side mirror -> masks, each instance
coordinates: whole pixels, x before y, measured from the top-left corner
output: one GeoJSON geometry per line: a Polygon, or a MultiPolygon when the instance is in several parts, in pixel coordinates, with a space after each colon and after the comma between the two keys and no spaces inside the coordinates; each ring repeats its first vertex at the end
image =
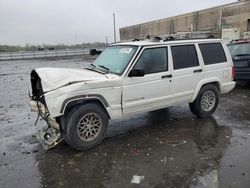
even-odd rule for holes
{"type": "Polygon", "coordinates": [[[133,69],[129,72],[128,77],[142,77],[146,74],[145,73],[144,69],[133,69]]]}

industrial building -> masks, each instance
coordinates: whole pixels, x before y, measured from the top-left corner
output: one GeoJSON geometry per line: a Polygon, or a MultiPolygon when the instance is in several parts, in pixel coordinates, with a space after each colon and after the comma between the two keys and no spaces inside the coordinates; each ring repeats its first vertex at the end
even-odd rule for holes
{"type": "Polygon", "coordinates": [[[172,36],[182,38],[201,38],[210,36],[218,38],[223,38],[227,43],[233,39],[244,38],[250,38],[250,1],[245,0],[229,4],[194,12],[163,19],[127,27],[120,28],[120,37],[121,41],[135,39],[139,39],[144,38],[149,35],[150,36],[156,36],[165,37],[172,36]]]}

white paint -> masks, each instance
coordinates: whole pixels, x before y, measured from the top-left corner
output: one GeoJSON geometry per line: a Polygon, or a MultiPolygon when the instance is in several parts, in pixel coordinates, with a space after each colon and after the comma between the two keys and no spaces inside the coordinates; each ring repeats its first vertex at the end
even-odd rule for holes
{"type": "Polygon", "coordinates": [[[50,113],[51,117],[56,117],[61,116],[65,113],[61,111],[62,105],[65,100],[77,96],[83,96],[87,98],[98,99],[92,95],[100,95],[107,101],[108,105],[106,109],[112,119],[120,118],[124,116],[139,113],[146,112],[184,103],[188,103],[194,101],[202,86],[207,83],[216,82],[219,84],[219,89],[221,93],[226,93],[233,89],[236,83],[231,80],[232,72],[232,66],[233,62],[226,46],[220,39],[211,39],[207,40],[191,40],[183,41],[155,42],[143,41],[126,43],[122,43],[123,46],[132,44],[144,49],[149,48],[155,48],[164,46],[168,47],[168,71],[150,74],[140,77],[127,77],[140,55],[133,57],[129,65],[121,76],[110,74],[104,74],[84,69],[80,70],[74,69],[50,68],[43,68],[35,69],[41,79],[42,85],[45,95],[46,105],[50,113]],[[181,44],[194,44],[196,47],[198,58],[200,65],[196,67],[179,70],[173,70],[173,64],[170,46],[181,44]],[[199,48],[198,43],[210,43],[213,42],[221,42],[227,58],[227,62],[223,63],[208,65],[204,65],[202,57],[199,48]],[[193,73],[197,69],[202,69],[202,73],[193,73]],[[166,75],[172,75],[172,78],[161,78],[166,75]]]}
{"type": "Polygon", "coordinates": [[[57,89],[58,88],[63,86],[67,86],[69,84],[80,82],[92,81],[101,80],[107,80],[106,75],[102,74],[92,71],[84,69],[77,69],[57,68],[48,68],[44,67],[46,68],[39,68],[35,69],[40,78],[42,83],[43,91],[46,92],[57,89]]]}

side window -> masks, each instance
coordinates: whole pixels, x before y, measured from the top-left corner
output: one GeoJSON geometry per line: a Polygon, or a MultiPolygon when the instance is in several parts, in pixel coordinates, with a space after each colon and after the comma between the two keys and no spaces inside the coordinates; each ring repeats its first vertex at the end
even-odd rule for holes
{"type": "Polygon", "coordinates": [[[163,47],[161,48],[157,48],[145,49],[140,57],[137,62],[134,68],[140,68],[144,69],[145,73],[145,74],[149,74],[154,73],[167,71],[168,69],[168,60],[167,51],[167,47],[163,47]]]}
{"type": "Polygon", "coordinates": [[[204,63],[206,65],[218,63],[222,63],[227,61],[226,58],[223,48],[221,44],[221,43],[205,43],[203,44],[199,44],[200,49],[203,57],[204,63]]]}
{"type": "Polygon", "coordinates": [[[199,66],[199,62],[197,56],[196,50],[194,45],[183,45],[179,46],[172,46],[171,48],[173,60],[173,65],[175,70],[192,67],[199,66]]]}

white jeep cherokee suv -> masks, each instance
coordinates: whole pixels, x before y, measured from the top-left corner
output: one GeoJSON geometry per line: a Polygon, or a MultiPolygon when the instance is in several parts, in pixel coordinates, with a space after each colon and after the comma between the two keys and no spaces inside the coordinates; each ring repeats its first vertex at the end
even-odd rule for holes
{"type": "Polygon", "coordinates": [[[46,149],[53,147],[63,139],[72,147],[79,150],[85,150],[93,147],[100,143],[105,136],[109,120],[138,113],[146,112],[184,103],[188,103],[192,112],[199,117],[205,117],[209,116],[216,110],[219,100],[219,94],[228,92],[234,88],[235,84],[233,80],[234,73],[232,60],[227,48],[221,39],[204,39],[202,40],[194,40],[159,42],[142,41],[121,43],[113,44],[106,48],[93,64],[84,69],[42,68],[37,68],[31,72],[31,81],[30,102],[33,110],[37,110],[42,118],[47,122],[48,126],[45,130],[42,130],[37,133],[38,138],[46,149]]]}

